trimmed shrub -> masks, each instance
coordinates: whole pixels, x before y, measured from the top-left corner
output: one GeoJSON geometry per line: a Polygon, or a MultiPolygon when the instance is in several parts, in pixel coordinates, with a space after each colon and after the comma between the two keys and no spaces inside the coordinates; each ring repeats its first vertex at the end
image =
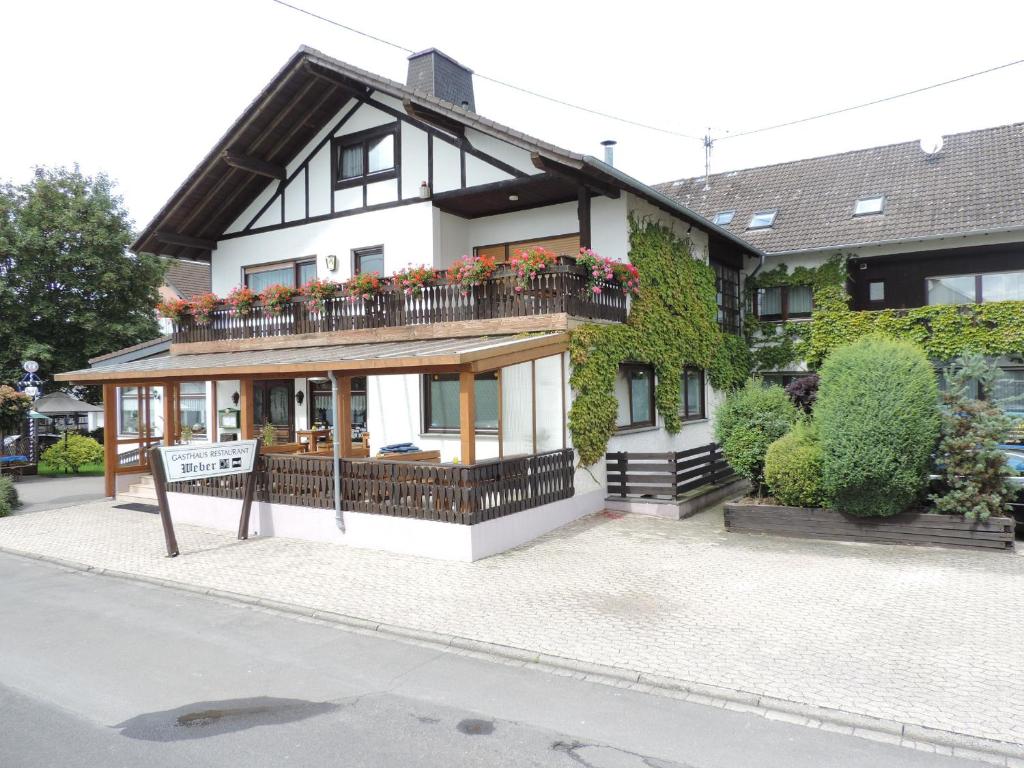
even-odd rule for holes
{"type": "Polygon", "coordinates": [[[827,505],[822,484],[822,449],[814,424],[805,419],[797,422],[788,433],[771,444],[766,452],[764,473],[766,483],[772,495],[783,505],[806,507],[822,507],[827,505]]]}
{"type": "Polygon", "coordinates": [[[41,458],[43,462],[60,471],[69,470],[77,474],[80,467],[87,464],[94,464],[103,462],[103,448],[95,439],[78,434],[70,433],[48,448],[43,453],[41,458]]]}
{"type": "Polygon", "coordinates": [[[11,477],[0,477],[0,518],[9,515],[20,504],[16,488],[11,477]]]}
{"type": "Polygon", "coordinates": [[[764,460],[769,446],[788,431],[798,418],[798,412],[782,388],[776,385],[766,386],[758,380],[752,379],[742,388],[729,393],[724,403],[718,408],[715,418],[715,439],[721,446],[724,458],[737,473],[751,481],[755,494],[759,496],[764,493],[764,460]]]}
{"type": "Polygon", "coordinates": [[[905,510],[919,498],[926,484],[932,454],[938,440],[940,423],[936,375],[924,352],[912,343],[879,337],[868,337],[833,351],[820,370],[820,386],[814,413],[823,452],[822,475],[824,491],[837,510],[859,516],[891,516],[905,510]]]}

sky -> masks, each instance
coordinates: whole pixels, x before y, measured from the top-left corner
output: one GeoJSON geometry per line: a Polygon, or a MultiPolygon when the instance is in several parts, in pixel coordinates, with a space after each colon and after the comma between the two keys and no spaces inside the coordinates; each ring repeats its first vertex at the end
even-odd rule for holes
{"type": "MultiPolygon", "coordinates": [[[[647,184],[704,174],[703,136],[710,130],[714,140],[712,173],[1024,121],[1024,64],[922,94],[793,127],[733,138],[728,135],[865,102],[1024,58],[1024,4],[1011,2],[784,2],[673,2],[585,3],[521,0],[513,4],[429,1],[348,3],[332,0],[288,1],[413,50],[435,46],[479,73],[570,102],[695,137],[685,138],[630,126],[525,95],[477,78],[475,88],[477,112],[565,148],[601,156],[601,139],[617,139],[615,165],[647,184]]],[[[113,178],[138,229],[150,219],[299,45],[306,44],[344,61],[404,83],[408,54],[264,0],[94,0],[0,1],[0,180],[27,181],[33,166],[79,164],[86,173],[104,172],[113,178]]]]}

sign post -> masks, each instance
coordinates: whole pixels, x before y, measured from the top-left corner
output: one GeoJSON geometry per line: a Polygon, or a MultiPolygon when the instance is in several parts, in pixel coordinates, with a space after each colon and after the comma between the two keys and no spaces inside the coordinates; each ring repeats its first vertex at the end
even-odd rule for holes
{"type": "Polygon", "coordinates": [[[218,443],[202,446],[183,445],[155,447],[149,451],[150,465],[154,479],[168,557],[176,557],[179,552],[169,508],[167,493],[167,485],[172,482],[195,480],[247,473],[238,533],[238,539],[247,539],[251,505],[255,493],[256,477],[256,462],[262,441],[257,439],[218,443]]]}

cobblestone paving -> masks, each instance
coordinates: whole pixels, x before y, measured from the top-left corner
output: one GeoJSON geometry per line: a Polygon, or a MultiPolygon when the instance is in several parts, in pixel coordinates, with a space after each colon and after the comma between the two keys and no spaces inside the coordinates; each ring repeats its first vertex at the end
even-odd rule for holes
{"type": "Polygon", "coordinates": [[[1024,743],[1024,555],[813,541],[724,533],[719,508],[680,522],[611,513],[592,515],[519,549],[475,563],[453,563],[280,538],[235,541],[230,533],[178,525],[181,558],[163,558],[159,521],[156,515],[113,509],[109,501],[19,515],[0,520],[0,547],[333,611],[365,619],[438,632],[988,738],[1024,743]]]}

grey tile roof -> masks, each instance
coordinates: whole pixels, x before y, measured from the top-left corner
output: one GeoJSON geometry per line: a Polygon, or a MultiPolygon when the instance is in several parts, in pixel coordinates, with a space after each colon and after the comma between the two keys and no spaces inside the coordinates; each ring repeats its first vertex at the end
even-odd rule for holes
{"type": "Polygon", "coordinates": [[[184,299],[190,299],[197,295],[211,292],[211,269],[210,264],[178,259],[169,259],[169,266],[165,278],[165,284],[171,287],[184,299]]]}
{"type": "Polygon", "coordinates": [[[712,175],[708,191],[703,176],[655,185],[655,189],[710,219],[719,211],[735,210],[735,217],[725,229],[768,253],[835,248],[1012,229],[1024,229],[1024,122],[947,136],[940,152],[929,157],[915,141],[712,175]],[[885,211],[880,215],[852,216],[856,199],[885,195],[885,211]],[[775,225],[771,229],[747,230],[753,212],[778,209],[775,225]]]}

